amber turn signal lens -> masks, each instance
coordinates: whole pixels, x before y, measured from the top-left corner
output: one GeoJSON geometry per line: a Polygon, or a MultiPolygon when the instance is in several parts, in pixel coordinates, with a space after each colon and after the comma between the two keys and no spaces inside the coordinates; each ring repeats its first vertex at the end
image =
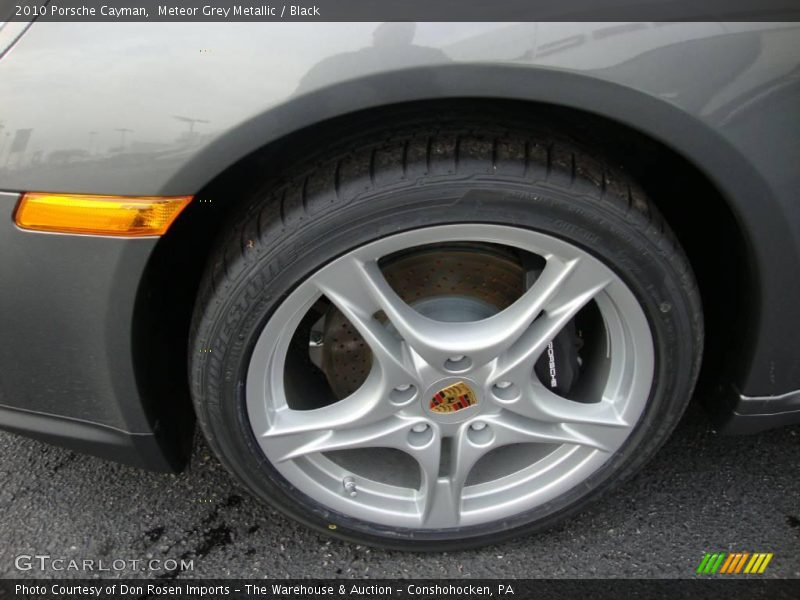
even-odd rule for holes
{"type": "Polygon", "coordinates": [[[191,200],[193,196],[155,197],[137,197],[40,193],[25,193],[16,210],[15,221],[18,227],[30,230],[76,234],[131,237],[160,236],[166,232],[175,219],[191,200]]]}

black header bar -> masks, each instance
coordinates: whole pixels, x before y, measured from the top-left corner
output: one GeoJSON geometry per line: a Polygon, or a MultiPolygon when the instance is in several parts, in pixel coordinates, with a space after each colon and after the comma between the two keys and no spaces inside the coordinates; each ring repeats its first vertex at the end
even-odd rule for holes
{"type": "Polygon", "coordinates": [[[41,21],[178,22],[381,21],[502,21],[506,22],[537,21],[790,21],[800,20],[800,0],[311,0],[271,1],[261,0],[0,0],[0,21],[41,21]]]}

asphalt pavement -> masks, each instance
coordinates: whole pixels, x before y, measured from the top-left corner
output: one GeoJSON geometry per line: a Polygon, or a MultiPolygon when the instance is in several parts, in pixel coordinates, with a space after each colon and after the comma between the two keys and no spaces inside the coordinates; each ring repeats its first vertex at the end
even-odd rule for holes
{"type": "Polygon", "coordinates": [[[572,520],[542,534],[478,550],[435,554],[417,554],[385,551],[334,541],[312,532],[258,503],[235,483],[198,436],[190,468],[178,475],[152,473],[89,457],[10,434],[0,433],[0,577],[106,576],[193,577],[549,577],[691,577],[706,551],[774,552],[774,556],[763,577],[800,577],[800,426],[743,437],[723,437],[714,432],[702,410],[692,406],[668,444],[641,473],[572,520]],[[83,572],[70,570],[69,559],[101,561],[108,571],[83,572]],[[145,562],[154,570],[131,570],[132,559],[145,562]],[[191,563],[191,569],[174,569],[169,559],[191,563]],[[50,556],[41,570],[42,560],[24,558],[35,555],[50,556]]]}

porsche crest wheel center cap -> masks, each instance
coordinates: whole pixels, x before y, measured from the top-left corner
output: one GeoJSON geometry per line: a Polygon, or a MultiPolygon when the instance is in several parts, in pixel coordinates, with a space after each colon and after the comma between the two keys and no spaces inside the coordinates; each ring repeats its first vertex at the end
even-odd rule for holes
{"type": "Polygon", "coordinates": [[[473,406],[477,403],[477,398],[475,394],[468,384],[463,381],[459,381],[445,387],[435,394],[430,400],[429,408],[434,413],[441,414],[454,413],[473,406]]]}
{"type": "Polygon", "coordinates": [[[421,396],[419,400],[423,410],[430,418],[442,424],[451,423],[458,423],[473,417],[482,410],[483,403],[482,388],[472,378],[461,377],[446,377],[432,383],[421,396]]]}

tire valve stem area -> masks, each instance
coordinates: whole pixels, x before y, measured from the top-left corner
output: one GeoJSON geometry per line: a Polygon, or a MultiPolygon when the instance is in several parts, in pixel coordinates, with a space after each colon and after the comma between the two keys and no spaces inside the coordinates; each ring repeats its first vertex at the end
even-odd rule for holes
{"type": "Polygon", "coordinates": [[[352,476],[348,476],[343,479],[343,487],[346,494],[351,497],[357,497],[357,489],[355,481],[352,476]]]}

